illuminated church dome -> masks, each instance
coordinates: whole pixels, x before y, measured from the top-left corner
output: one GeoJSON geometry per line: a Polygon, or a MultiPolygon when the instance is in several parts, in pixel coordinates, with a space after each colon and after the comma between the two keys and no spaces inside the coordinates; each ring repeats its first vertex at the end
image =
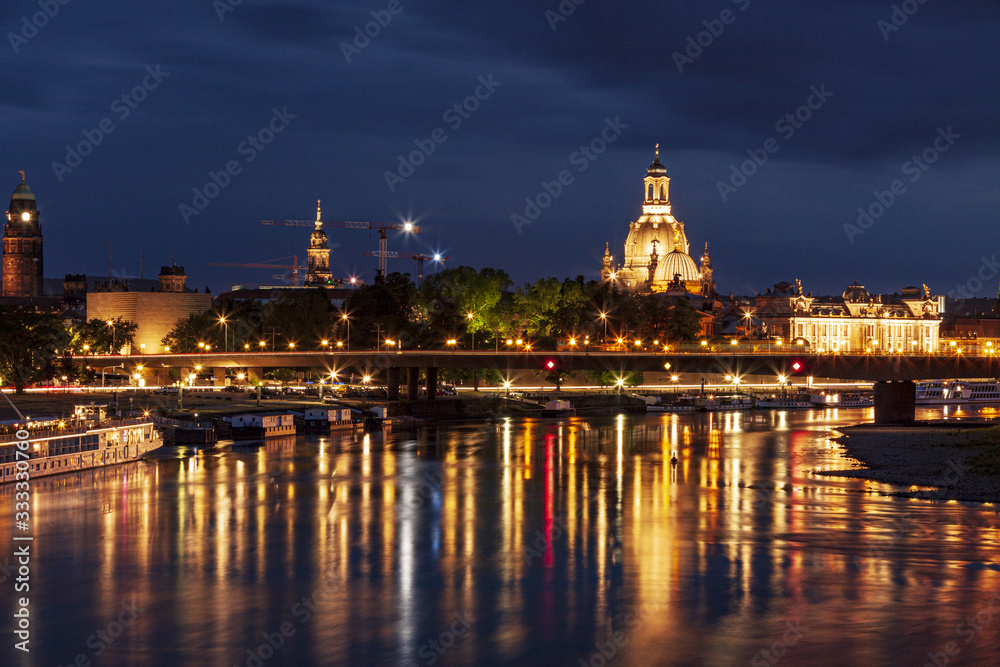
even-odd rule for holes
{"type": "Polygon", "coordinates": [[[662,292],[667,290],[675,275],[679,275],[686,291],[693,294],[706,294],[714,292],[711,262],[706,253],[701,269],[689,255],[690,245],[683,224],[672,215],[669,194],[670,179],[665,166],[661,163],[658,144],[654,161],[648,168],[643,183],[644,188],[642,214],[636,221],[631,223],[624,249],[624,261],[616,270],[608,257],[602,270],[602,279],[608,279],[613,275],[620,286],[636,291],[662,292]]]}
{"type": "Polygon", "coordinates": [[[700,271],[691,257],[687,254],[676,250],[669,253],[658,262],[654,278],[654,283],[668,282],[673,281],[677,275],[682,282],[700,282],[700,271]]]}

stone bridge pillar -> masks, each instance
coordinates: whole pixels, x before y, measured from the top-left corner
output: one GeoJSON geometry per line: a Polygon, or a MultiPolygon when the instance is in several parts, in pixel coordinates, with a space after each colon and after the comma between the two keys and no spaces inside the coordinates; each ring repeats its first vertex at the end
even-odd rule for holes
{"type": "Polygon", "coordinates": [[[892,382],[876,382],[874,388],[874,408],[876,424],[912,424],[915,420],[915,404],[916,384],[911,381],[896,381],[892,382]]]}
{"type": "Polygon", "coordinates": [[[426,370],[426,392],[428,400],[435,400],[437,392],[437,381],[438,369],[435,367],[428,367],[426,370]]]}
{"type": "Polygon", "coordinates": [[[395,401],[399,399],[400,367],[388,367],[386,375],[387,379],[387,398],[391,401],[395,401]]]}
{"type": "Polygon", "coordinates": [[[419,367],[407,367],[407,396],[409,400],[414,401],[418,399],[419,395],[419,367]]]}

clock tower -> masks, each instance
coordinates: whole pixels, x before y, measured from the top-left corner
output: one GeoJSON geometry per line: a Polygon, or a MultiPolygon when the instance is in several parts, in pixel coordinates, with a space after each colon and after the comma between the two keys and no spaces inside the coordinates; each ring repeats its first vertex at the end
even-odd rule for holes
{"type": "Polygon", "coordinates": [[[25,182],[24,172],[21,170],[21,182],[16,188],[12,196],[7,214],[2,243],[2,296],[7,297],[37,298],[43,294],[43,242],[35,196],[25,182]]]}

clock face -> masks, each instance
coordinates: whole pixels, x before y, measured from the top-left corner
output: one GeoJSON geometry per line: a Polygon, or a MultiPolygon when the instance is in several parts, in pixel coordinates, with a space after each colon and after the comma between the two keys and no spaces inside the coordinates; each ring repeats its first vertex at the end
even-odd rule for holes
{"type": "Polygon", "coordinates": [[[26,222],[31,220],[30,219],[31,217],[30,212],[26,211],[22,213],[22,220],[26,222]]]}

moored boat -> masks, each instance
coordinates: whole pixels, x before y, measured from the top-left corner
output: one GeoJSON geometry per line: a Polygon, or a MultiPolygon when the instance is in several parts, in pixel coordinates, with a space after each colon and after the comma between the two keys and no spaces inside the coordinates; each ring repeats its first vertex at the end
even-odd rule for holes
{"type": "Polygon", "coordinates": [[[19,472],[26,472],[32,478],[86,470],[135,461],[149,452],[162,446],[163,440],[149,416],[130,419],[106,419],[105,406],[76,406],[74,419],[44,421],[12,425],[12,432],[0,436],[0,484],[15,481],[19,472]],[[27,430],[28,438],[18,438],[17,433],[27,430]],[[27,452],[23,448],[22,442],[27,442],[27,452]]]}

